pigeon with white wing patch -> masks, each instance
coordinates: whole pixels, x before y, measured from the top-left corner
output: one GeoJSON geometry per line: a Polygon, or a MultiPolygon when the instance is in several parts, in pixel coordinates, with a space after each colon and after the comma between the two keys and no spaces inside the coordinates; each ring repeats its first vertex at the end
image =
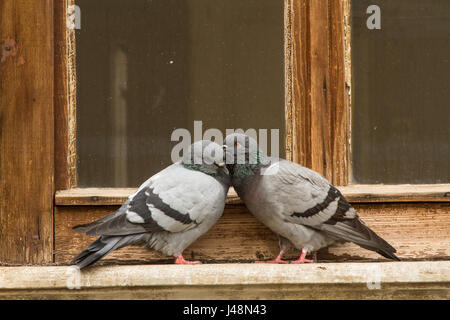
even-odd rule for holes
{"type": "Polygon", "coordinates": [[[213,226],[223,213],[226,197],[230,184],[230,178],[226,167],[223,161],[223,152],[222,147],[212,141],[199,141],[192,145],[181,161],[173,164],[151,177],[139,187],[138,191],[129,197],[127,201],[115,212],[89,224],[74,227],[74,231],[85,233],[90,236],[99,235],[98,239],[91,244],[70,262],[81,268],[91,265],[114,250],[130,245],[145,245],[150,248],[175,257],[175,263],[182,264],[198,264],[198,261],[186,261],[181,254],[185,249],[213,226]]]}
{"type": "Polygon", "coordinates": [[[302,250],[301,257],[293,263],[313,262],[305,258],[307,253],[316,251],[337,241],[343,241],[352,242],[366,249],[374,251],[387,258],[395,260],[401,260],[394,254],[396,250],[389,244],[365,225],[354,209],[339,191],[317,172],[283,159],[269,158],[260,150],[255,140],[243,134],[236,133],[226,137],[225,143],[226,155],[226,163],[232,178],[232,184],[238,194],[252,214],[273,231],[278,234],[280,243],[280,252],[276,259],[268,261],[274,263],[287,263],[281,258],[291,246],[302,250]]]}

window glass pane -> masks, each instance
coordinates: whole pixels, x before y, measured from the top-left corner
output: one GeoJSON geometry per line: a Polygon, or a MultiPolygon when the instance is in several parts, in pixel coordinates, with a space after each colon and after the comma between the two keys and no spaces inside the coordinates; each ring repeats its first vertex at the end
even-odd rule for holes
{"type": "Polygon", "coordinates": [[[193,132],[194,120],[203,120],[203,130],[216,127],[224,132],[226,128],[280,128],[280,154],[284,155],[284,64],[283,41],[283,0],[76,0],[81,12],[81,28],[76,31],[77,51],[77,137],[79,186],[112,187],[138,186],[143,180],[171,163],[171,151],[176,142],[169,141],[174,128],[185,128],[193,132]]]}
{"type": "Polygon", "coordinates": [[[450,183],[450,89],[450,0],[358,0],[352,2],[352,54],[353,104],[352,137],[353,177],[355,183],[450,183]],[[377,29],[376,10],[366,13],[370,5],[377,5],[380,9],[380,29],[377,29]]]}

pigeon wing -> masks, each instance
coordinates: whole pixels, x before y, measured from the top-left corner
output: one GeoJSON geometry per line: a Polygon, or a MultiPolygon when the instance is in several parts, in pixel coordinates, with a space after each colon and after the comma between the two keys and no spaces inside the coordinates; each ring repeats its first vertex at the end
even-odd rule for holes
{"type": "Polygon", "coordinates": [[[316,172],[309,169],[288,161],[281,161],[278,165],[278,174],[273,175],[275,185],[274,190],[282,190],[281,194],[284,199],[278,199],[285,204],[283,212],[285,219],[293,223],[304,225],[320,230],[340,239],[353,242],[367,249],[375,251],[386,257],[399,260],[393,253],[397,251],[374,232],[365,225],[356,212],[337,188],[330,184],[326,179],[316,172]]]}
{"type": "Polygon", "coordinates": [[[146,185],[142,187],[121,207],[122,211],[114,214],[100,223],[94,222],[92,227],[85,233],[89,235],[104,235],[113,236],[152,232],[182,232],[196,227],[207,215],[211,206],[211,202],[220,191],[220,185],[213,178],[198,172],[186,169],[179,165],[175,165],[171,170],[159,173],[155,179],[148,180],[146,185]]]}

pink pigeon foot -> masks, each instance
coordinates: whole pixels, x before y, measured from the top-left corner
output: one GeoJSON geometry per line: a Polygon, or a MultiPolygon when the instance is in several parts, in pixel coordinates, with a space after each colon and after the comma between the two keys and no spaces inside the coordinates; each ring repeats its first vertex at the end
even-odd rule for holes
{"type": "Polygon", "coordinates": [[[191,261],[185,260],[183,256],[181,255],[179,255],[175,260],[175,264],[185,264],[190,265],[201,264],[201,262],[199,261],[191,261]]]}
{"type": "Polygon", "coordinates": [[[291,263],[295,264],[312,263],[315,261],[304,258],[306,257],[306,252],[302,251],[301,255],[298,260],[292,261],[291,263]]]}

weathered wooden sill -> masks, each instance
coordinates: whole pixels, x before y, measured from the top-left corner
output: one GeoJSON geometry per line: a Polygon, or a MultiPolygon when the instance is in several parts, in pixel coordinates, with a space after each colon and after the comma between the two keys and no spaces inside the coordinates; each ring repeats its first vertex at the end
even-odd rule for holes
{"type": "MultiPolygon", "coordinates": [[[[120,205],[132,194],[136,192],[137,188],[74,188],[72,189],[56,191],[55,198],[55,204],[64,206],[79,205],[120,205]]],[[[243,203],[233,188],[230,188],[227,197],[227,204],[238,204],[243,203]]]]}
{"type": "Polygon", "coordinates": [[[170,265],[106,266],[94,267],[80,272],[74,267],[53,266],[13,267],[0,267],[0,298],[63,299],[241,299],[405,299],[450,299],[450,261],[423,261],[419,262],[351,263],[336,263],[293,265],[245,264],[211,264],[190,266],[170,265]]]}
{"type": "MultiPolygon", "coordinates": [[[[450,202],[450,184],[435,184],[433,185],[351,185],[337,187],[351,203],[383,202],[450,202]]],[[[123,203],[129,195],[135,192],[138,188],[77,188],[73,189],[56,191],[54,204],[59,205],[119,205],[123,203]]],[[[227,204],[241,204],[242,202],[233,188],[230,188],[227,198],[227,204]]]]}

